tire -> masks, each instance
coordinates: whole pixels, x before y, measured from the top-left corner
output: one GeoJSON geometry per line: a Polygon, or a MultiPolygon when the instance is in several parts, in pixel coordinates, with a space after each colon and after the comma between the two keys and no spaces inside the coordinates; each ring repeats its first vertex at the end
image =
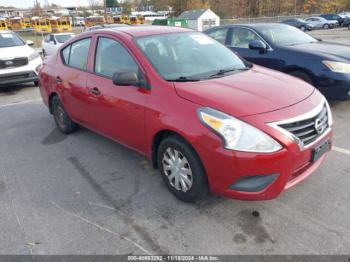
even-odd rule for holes
{"type": "Polygon", "coordinates": [[[305,32],[307,28],[305,26],[301,26],[300,29],[301,31],[305,32]]]}
{"type": "Polygon", "coordinates": [[[78,129],[78,125],[72,121],[66,112],[58,96],[54,96],[52,99],[52,110],[55,122],[57,126],[57,127],[61,132],[65,134],[69,134],[74,132],[78,129]]]}
{"type": "Polygon", "coordinates": [[[185,202],[195,202],[205,197],[208,193],[208,186],[206,174],[203,166],[197,154],[191,146],[179,136],[174,135],[166,138],[159,145],[157,152],[157,159],[159,168],[164,182],[170,191],[179,199],[185,202]],[[180,174],[180,170],[184,170],[180,174]],[[174,161],[171,164],[170,161],[174,161]],[[174,178],[169,178],[171,176],[174,178]]]}
{"type": "Polygon", "coordinates": [[[34,84],[37,88],[39,85],[39,81],[34,81],[34,84]]]}
{"type": "Polygon", "coordinates": [[[350,23],[348,26],[348,30],[350,30],[350,23]]]}
{"type": "Polygon", "coordinates": [[[300,79],[306,82],[311,85],[313,85],[313,82],[309,75],[308,75],[305,73],[301,71],[294,71],[289,73],[290,75],[300,79]]]}
{"type": "Polygon", "coordinates": [[[42,52],[42,56],[45,57],[47,56],[47,54],[45,50],[43,48],[42,52]]]}
{"type": "Polygon", "coordinates": [[[329,24],[324,24],[323,27],[323,29],[329,29],[330,28],[329,24]]]}

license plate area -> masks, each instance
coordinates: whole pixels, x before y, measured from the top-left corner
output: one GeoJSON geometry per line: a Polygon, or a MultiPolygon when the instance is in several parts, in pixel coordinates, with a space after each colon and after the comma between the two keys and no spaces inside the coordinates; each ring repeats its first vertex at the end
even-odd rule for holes
{"type": "Polygon", "coordinates": [[[324,143],[317,147],[313,149],[312,153],[311,162],[313,163],[315,162],[322,157],[325,153],[329,151],[331,144],[332,143],[329,140],[324,142],[324,143]]]}

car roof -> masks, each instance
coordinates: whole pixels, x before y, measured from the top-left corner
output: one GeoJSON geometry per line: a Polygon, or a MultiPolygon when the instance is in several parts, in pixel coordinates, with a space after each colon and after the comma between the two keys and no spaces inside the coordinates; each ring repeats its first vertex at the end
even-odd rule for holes
{"type": "Polygon", "coordinates": [[[89,33],[116,32],[122,32],[127,34],[133,37],[139,37],[153,35],[172,33],[191,32],[195,32],[191,29],[168,26],[157,26],[151,25],[153,26],[145,25],[140,25],[136,26],[121,27],[111,28],[105,28],[100,30],[92,31],[89,33]]]}

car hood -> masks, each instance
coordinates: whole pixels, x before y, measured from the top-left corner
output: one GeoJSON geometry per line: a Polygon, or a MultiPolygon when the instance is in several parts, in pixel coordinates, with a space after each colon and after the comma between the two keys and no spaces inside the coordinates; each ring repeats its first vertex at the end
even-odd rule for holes
{"type": "Polygon", "coordinates": [[[8,47],[0,48],[0,59],[10,59],[20,57],[27,57],[31,55],[34,51],[34,49],[26,45],[22,46],[20,46],[8,47]]]}
{"type": "Polygon", "coordinates": [[[242,72],[219,78],[196,82],[188,82],[184,83],[178,82],[174,84],[178,95],[183,98],[203,106],[213,108],[232,115],[236,117],[240,117],[264,113],[273,111],[288,107],[300,102],[310,96],[314,91],[314,87],[302,81],[290,76],[268,69],[254,65],[252,69],[242,72]]]}
{"type": "Polygon", "coordinates": [[[317,55],[324,55],[328,57],[336,57],[349,61],[350,59],[350,46],[341,44],[319,41],[321,42],[310,43],[299,45],[287,47],[285,48],[295,51],[303,51],[309,53],[311,53],[317,55]]]}

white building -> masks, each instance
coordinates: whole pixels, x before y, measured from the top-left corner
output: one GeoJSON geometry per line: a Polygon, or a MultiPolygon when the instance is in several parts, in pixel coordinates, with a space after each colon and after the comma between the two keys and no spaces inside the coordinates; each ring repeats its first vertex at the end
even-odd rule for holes
{"type": "Polygon", "coordinates": [[[220,17],[213,12],[212,10],[208,9],[199,9],[195,10],[189,10],[182,13],[176,18],[181,19],[186,19],[188,22],[188,27],[195,30],[202,31],[203,31],[211,27],[218,26],[220,25],[220,17]]]}

